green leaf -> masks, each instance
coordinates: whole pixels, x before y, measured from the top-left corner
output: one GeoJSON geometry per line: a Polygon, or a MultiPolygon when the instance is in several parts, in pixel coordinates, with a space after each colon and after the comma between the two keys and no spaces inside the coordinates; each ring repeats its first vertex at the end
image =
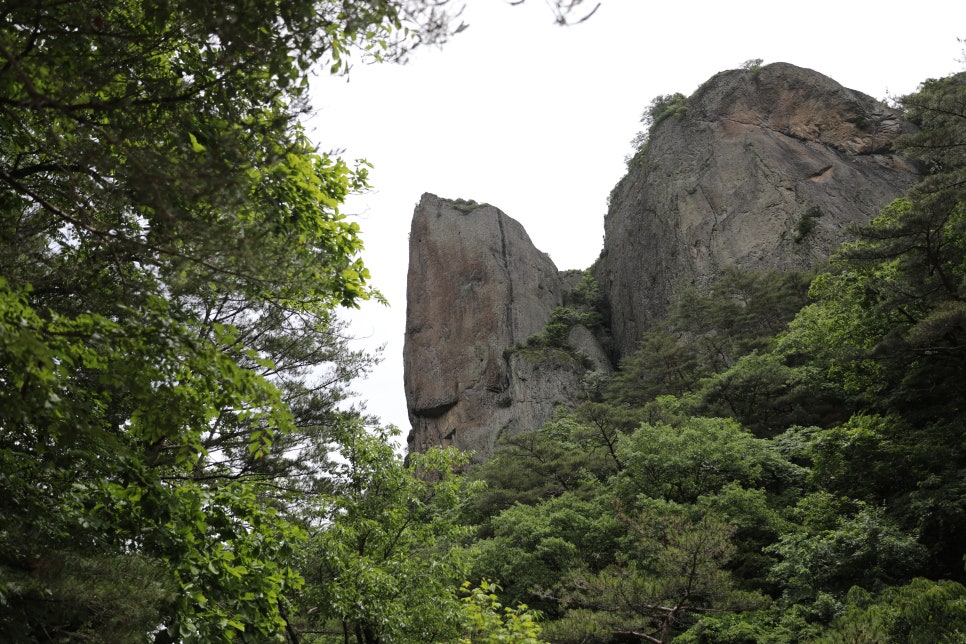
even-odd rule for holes
{"type": "Polygon", "coordinates": [[[206,150],[205,146],[201,145],[196,138],[195,134],[189,132],[188,134],[190,141],[192,149],[195,153],[201,153],[206,150]]]}

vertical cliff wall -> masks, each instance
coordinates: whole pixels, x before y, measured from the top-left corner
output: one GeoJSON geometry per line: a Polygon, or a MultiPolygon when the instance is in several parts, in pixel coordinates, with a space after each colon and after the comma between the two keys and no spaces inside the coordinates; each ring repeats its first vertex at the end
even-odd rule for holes
{"type": "MultiPolygon", "coordinates": [[[[717,74],[655,125],[648,141],[613,192],[606,220],[604,250],[594,272],[607,300],[616,361],[632,353],[643,331],[664,316],[677,289],[710,284],[727,265],[748,269],[806,269],[825,262],[831,251],[849,236],[850,225],[867,222],[918,179],[915,170],[890,151],[895,138],[912,128],[893,110],[814,71],[782,63],[717,74]]],[[[406,340],[404,350],[405,384],[411,427],[409,450],[452,444],[486,459],[501,434],[537,428],[550,418],[556,404],[572,405],[582,399],[581,380],[587,370],[610,371],[608,358],[587,329],[574,328],[567,348],[514,347],[545,328],[552,310],[566,301],[568,286],[548,257],[533,246],[522,226],[492,206],[441,199],[427,193],[415,209],[411,231],[406,340]]]]}
{"type": "Polygon", "coordinates": [[[614,340],[620,356],[631,354],[643,330],[665,315],[672,294],[682,287],[707,284],[727,265],[750,269],[808,268],[825,261],[832,250],[847,238],[850,224],[866,222],[915,182],[915,172],[889,150],[896,137],[911,127],[895,111],[868,96],[849,89],[812,70],[779,63],[752,70],[733,70],[716,75],[654,127],[645,149],[631,162],[628,174],[613,191],[605,226],[604,250],[596,275],[610,302],[614,340]]]}
{"type": "Polygon", "coordinates": [[[561,351],[507,351],[544,328],[553,309],[562,303],[566,285],[549,257],[535,248],[521,225],[493,206],[444,199],[425,193],[414,211],[410,236],[410,255],[407,291],[407,324],[404,349],[404,381],[412,430],[408,438],[409,450],[422,451],[433,445],[455,445],[484,457],[490,454],[500,433],[539,427],[550,417],[556,405],[577,399],[583,367],[572,355],[561,351]]]}

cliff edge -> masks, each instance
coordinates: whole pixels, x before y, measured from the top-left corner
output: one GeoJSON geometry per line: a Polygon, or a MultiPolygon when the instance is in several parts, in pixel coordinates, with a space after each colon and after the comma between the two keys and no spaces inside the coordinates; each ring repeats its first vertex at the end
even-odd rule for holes
{"type": "Polygon", "coordinates": [[[584,361],[567,352],[550,348],[511,350],[544,329],[551,312],[562,303],[568,285],[548,256],[535,248],[523,227],[497,208],[462,200],[449,200],[425,193],[414,211],[409,243],[410,254],[407,287],[407,323],[404,348],[404,379],[411,429],[408,439],[409,451],[422,451],[434,445],[454,445],[484,458],[492,453],[498,436],[540,426],[550,418],[556,405],[571,403],[579,394],[584,361]]]}
{"type": "Polygon", "coordinates": [[[734,265],[744,269],[806,269],[826,261],[833,249],[847,239],[849,225],[867,222],[914,183],[918,173],[890,150],[894,139],[912,128],[897,111],[865,94],[847,88],[817,72],[781,62],[762,67],[721,72],[676,105],[653,127],[648,141],[629,165],[629,172],[613,190],[606,219],[604,250],[595,272],[610,304],[612,331],[619,358],[632,353],[642,332],[665,315],[674,291],[691,285],[704,286],[715,279],[723,267],[734,265]]]}

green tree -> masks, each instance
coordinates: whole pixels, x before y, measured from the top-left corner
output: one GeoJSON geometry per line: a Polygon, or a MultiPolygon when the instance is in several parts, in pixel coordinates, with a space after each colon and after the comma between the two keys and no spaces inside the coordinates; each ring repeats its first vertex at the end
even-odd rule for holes
{"type": "Polygon", "coordinates": [[[596,403],[585,403],[572,412],[560,411],[540,429],[501,438],[498,449],[491,459],[468,472],[468,478],[486,483],[486,487],[468,506],[466,515],[468,522],[481,524],[483,536],[489,536],[487,519],[517,503],[533,505],[552,497],[569,494],[588,499],[597,495],[603,482],[622,466],[616,452],[619,435],[637,425],[639,413],[596,403]]]}
{"type": "Polygon", "coordinates": [[[607,395],[608,400],[615,403],[642,407],[659,396],[670,394],[679,396],[691,390],[706,373],[701,365],[696,347],[692,343],[682,342],[677,335],[661,327],[656,327],[645,332],[633,354],[622,361],[618,372],[613,379],[607,395]]]}
{"type": "Polygon", "coordinates": [[[373,59],[400,57],[415,44],[444,37],[448,24],[436,3],[316,0],[276,3],[247,1],[227,7],[195,2],[41,0],[0,5],[0,344],[0,505],[5,521],[0,536],[0,637],[21,641],[98,639],[208,641],[280,636],[285,630],[288,595],[302,583],[290,560],[305,532],[289,516],[292,493],[324,484],[326,434],[336,423],[343,380],[370,363],[368,356],[348,353],[332,310],[377,295],[369,286],[358,228],[338,211],[347,194],[366,188],[368,167],[316,152],[299,127],[310,70],[319,63],[344,72],[355,51],[373,59]],[[141,589],[113,605],[79,585],[94,568],[102,573],[94,588],[141,589]],[[311,368],[328,362],[329,375],[312,375],[311,368]]]}
{"type": "Polygon", "coordinates": [[[704,368],[715,374],[734,364],[737,359],[754,351],[764,351],[771,346],[774,336],[787,329],[789,323],[806,303],[809,284],[814,275],[801,271],[748,271],[728,266],[706,292],[690,289],[678,295],[671,317],[673,327],[696,345],[704,368]]]}
{"type": "Polygon", "coordinates": [[[642,154],[653,131],[662,121],[671,116],[681,116],[687,112],[686,97],[679,92],[672,95],[659,95],[654,97],[648,106],[643,112],[640,121],[644,129],[637,133],[631,142],[633,152],[626,157],[625,161],[629,167],[638,156],[642,154]]]}
{"type": "Polygon", "coordinates": [[[700,400],[694,409],[704,414],[731,417],[761,437],[775,436],[792,425],[823,425],[841,421],[843,413],[847,407],[839,390],[829,384],[821,371],[812,365],[790,365],[783,356],[775,352],[758,353],[753,352],[740,358],[730,367],[705,379],[695,388],[700,400]]]}
{"type": "Polygon", "coordinates": [[[821,489],[830,493],[853,497],[877,505],[889,503],[905,491],[909,480],[915,479],[920,473],[936,467],[934,459],[943,458],[936,453],[937,446],[930,441],[917,446],[908,439],[922,440],[925,436],[906,425],[900,418],[863,415],[856,415],[843,424],[825,430],[815,431],[811,437],[809,451],[812,461],[809,477],[821,489]]]}
{"type": "Polygon", "coordinates": [[[904,198],[896,200],[868,225],[857,230],[858,240],[843,247],[836,258],[840,271],[813,286],[814,295],[822,304],[822,311],[847,332],[833,335],[831,351],[844,351],[843,360],[853,378],[844,382],[856,386],[871,386],[880,406],[890,405],[907,416],[921,408],[934,417],[956,411],[950,384],[963,376],[966,329],[963,307],[966,279],[966,157],[966,72],[942,79],[926,81],[916,93],[902,98],[907,114],[922,129],[899,140],[899,150],[919,161],[925,171],[922,179],[904,198]]]}
{"type": "Polygon", "coordinates": [[[451,449],[410,455],[407,464],[394,450],[389,435],[349,425],[339,437],[341,464],[334,469],[331,493],[316,496],[306,513],[311,533],[300,569],[307,583],[298,596],[299,614],[292,620],[302,642],[324,642],[351,636],[360,644],[397,641],[410,642],[451,641],[459,631],[460,607],[455,593],[466,576],[469,559],[458,543],[469,531],[458,523],[458,506],[464,502],[465,489],[455,471],[469,460],[451,449]]]}
{"type": "Polygon", "coordinates": [[[916,644],[949,643],[962,642],[966,637],[966,589],[960,584],[946,580],[934,581],[918,578],[905,585],[890,588],[876,595],[855,587],[850,591],[844,612],[834,620],[829,631],[816,641],[826,644],[850,643],[867,644],[886,641],[916,644]]]}
{"type": "Polygon", "coordinates": [[[480,555],[474,563],[473,577],[485,576],[500,582],[506,600],[515,603],[522,602],[539,609],[549,615],[556,612],[557,605],[533,593],[536,588],[550,589],[558,580],[563,571],[574,569],[581,561],[589,570],[598,570],[612,562],[618,542],[624,531],[614,515],[611,502],[605,497],[583,500],[573,494],[565,494],[532,506],[514,505],[492,519],[492,536],[475,542],[480,555]]]}
{"type": "Polygon", "coordinates": [[[464,632],[458,644],[547,644],[538,638],[542,630],[538,623],[540,613],[529,609],[525,604],[520,604],[515,607],[502,606],[496,593],[500,590],[499,586],[484,579],[479,586],[471,588],[469,582],[465,582],[462,587],[463,628],[464,632]]]}
{"type": "Polygon", "coordinates": [[[640,498],[652,498],[688,504],[695,503],[700,497],[717,493],[731,482],[750,488],[755,487],[777,490],[801,483],[805,474],[796,466],[786,461],[767,441],[757,438],[729,419],[705,418],[690,418],[679,427],[644,424],[630,436],[622,440],[618,453],[625,465],[614,484],[617,492],[625,504],[631,506],[640,498]]]}
{"type": "Polygon", "coordinates": [[[619,512],[622,521],[629,527],[632,538],[622,559],[598,572],[577,568],[567,573],[555,591],[557,599],[569,610],[559,622],[547,624],[547,634],[556,641],[568,642],[607,641],[620,638],[659,643],[669,642],[703,612],[752,608],[763,602],[759,595],[735,590],[725,566],[734,549],[729,540],[733,530],[714,515],[664,502],[654,502],[632,517],[619,512]]]}
{"type": "Polygon", "coordinates": [[[787,329],[789,323],[805,304],[810,274],[802,272],[752,272],[730,267],[705,291],[687,288],[676,296],[669,319],[663,324],[648,330],[644,335],[637,350],[623,361],[607,396],[610,401],[642,407],[659,396],[669,394],[680,396],[700,388],[702,380],[733,369],[741,358],[755,351],[763,353],[770,349],[776,335],[787,329]]]}
{"type": "Polygon", "coordinates": [[[756,590],[772,596],[779,596],[782,588],[769,577],[778,557],[765,550],[775,543],[794,526],[785,516],[787,505],[802,494],[796,485],[777,494],[770,494],[761,488],[747,489],[736,483],[729,483],[715,494],[703,497],[695,505],[702,510],[719,518],[733,528],[730,540],[735,549],[725,568],[732,573],[736,587],[746,590],[756,590]]]}
{"type": "Polygon", "coordinates": [[[907,580],[922,564],[925,550],[914,537],[904,533],[881,508],[822,493],[815,493],[804,498],[796,507],[802,528],[787,532],[777,543],[767,549],[781,558],[772,570],[772,574],[785,590],[785,599],[793,603],[808,603],[828,592],[841,598],[854,585],[871,590],[878,590],[888,585],[907,580]]]}
{"type": "MultiPolygon", "coordinates": [[[[841,472],[848,479],[850,465],[859,463],[856,491],[871,502],[886,502],[891,516],[929,548],[928,574],[963,579],[961,544],[966,533],[966,508],[962,500],[966,454],[963,449],[964,418],[959,384],[966,378],[966,324],[964,301],[966,278],[966,193],[964,189],[966,122],[966,73],[925,82],[918,92],[901,99],[910,116],[922,129],[899,140],[899,149],[919,161],[925,176],[906,196],[891,203],[871,224],[857,229],[857,241],[845,245],[833,259],[833,270],[816,278],[810,290],[815,302],[803,310],[776,348],[788,364],[807,365],[844,393],[844,410],[854,418],[844,428],[818,436],[819,473],[834,471],[837,459],[832,448],[823,456],[821,444],[843,446],[841,472]],[[855,412],[873,421],[860,421],[855,412]]],[[[824,477],[831,489],[841,490],[831,477],[824,477]]]]}

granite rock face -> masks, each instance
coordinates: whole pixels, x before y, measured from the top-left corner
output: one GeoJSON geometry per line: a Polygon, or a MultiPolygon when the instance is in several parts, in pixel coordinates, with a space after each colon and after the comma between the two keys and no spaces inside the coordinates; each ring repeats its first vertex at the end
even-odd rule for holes
{"type": "Polygon", "coordinates": [[[894,140],[913,127],[887,106],[811,70],[780,63],[759,68],[718,73],[652,128],[649,140],[611,195],[602,255],[592,271],[603,297],[610,328],[597,334],[610,339],[605,353],[596,334],[581,326],[572,327],[557,346],[527,342],[527,338],[545,330],[555,307],[580,306],[578,274],[560,274],[547,255],[535,248],[521,225],[494,207],[425,194],[414,211],[410,241],[407,322],[404,351],[405,387],[412,429],[408,439],[409,451],[423,451],[434,445],[454,445],[483,459],[491,455],[500,436],[541,427],[558,405],[573,406],[586,398],[586,388],[605,380],[615,362],[633,352],[643,331],[666,315],[674,293],[685,287],[709,285],[726,266],[748,269],[804,269],[820,265],[849,234],[850,225],[866,222],[917,180],[916,170],[890,151],[894,140]]]}
{"type": "Polygon", "coordinates": [[[491,454],[499,434],[538,427],[551,416],[556,405],[572,402],[578,391],[585,367],[562,351],[560,356],[534,355],[525,351],[514,353],[507,350],[543,330],[553,309],[562,303],[566,285],[549,257],[535,248],[521,225],[494,207],[462,201],[450,201],[425,193],[414,211],[410,239],[410,255],[407,290],[407,324],[404,349],[404,383],[412,429],[408,439],[409,451],[422,451],[434,445],[454,445],[484,458],[491,454]]]}
{"type": "Polygon", "coordinates": [[[735,70],[717,74],[685,101],[684,108],[656,125],[643,152],[631,162],[629,172],[613,191],[605,224],[605,247],[595,274],[610,303],[612,332],[618,356],[630,354],[643,330],[665,315],[673,292],[687,286],[709,284],[726,265],[750,269],[803,269],[823,263],[834,248],[847,238],[849,225],[866,222],[914,183],[917,173],[889,150],[896,137],[911,128],[894,110],[864,94],[849,89],[812,70],[779,63],[752,70],[735,70]]]}

